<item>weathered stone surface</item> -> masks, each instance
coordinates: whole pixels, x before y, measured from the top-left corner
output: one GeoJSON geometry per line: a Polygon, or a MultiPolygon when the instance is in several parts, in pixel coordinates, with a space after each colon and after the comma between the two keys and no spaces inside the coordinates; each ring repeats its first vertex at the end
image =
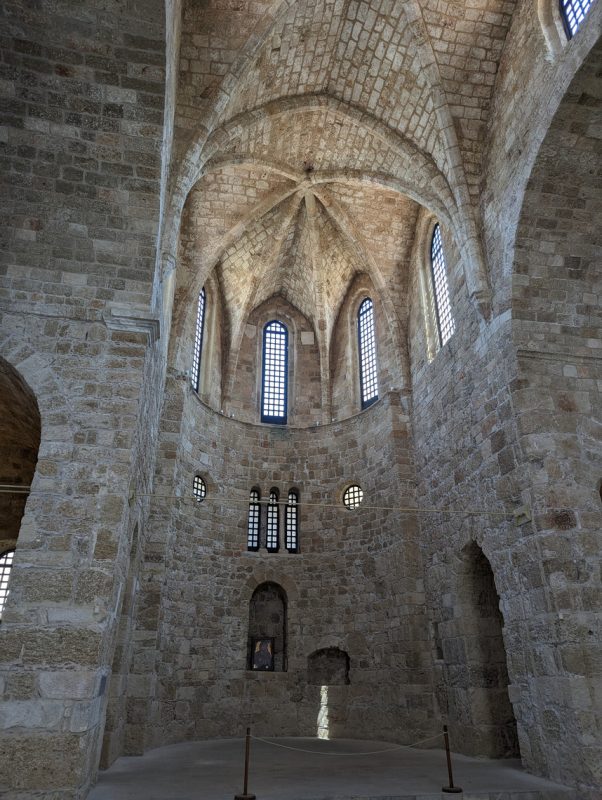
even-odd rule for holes
{"type": "Polygon", "coordinates": [[[462,3],[427,0],[239,0],[56,4],[6,0],[0,13],[0,86],[4,99],[0,128],[0,484],[31,486],[31,494],[0,492],[0,553],[18,545],[0,631],[0,787],[9,797],[83,800],[100,763],[159,744],[200,737],[237,735],[249,721],[260,734],[352,735],[409,742],[432,735],[447,721],[456,745],[467,753],[520,754],[527,768],[573,785],[589,800],[600,790],[602,471],[599,77],[601,5],[594,4],[576,37],[565,39],[557,3],[484,0],[462,3]],[[288,426],[260,425],[262,330],[275,317],[288,326],[288,426]],[[299,553],[283,547],[285,509],[280,507],[281,549],[267,553],[265,506],[258,552],[246,550],[249,491],[299,493],[299,553]],[[356,312],[367,295],[374,301],[379,400],[362,411],[356,312]],[[441,224],[455,332],[440,348],[428,255],[434,221],[441,224]],[[207,304],[198,395],[189,382],[199,291],[205,287],[207,304]],[[275,672],[249,671],[249,638],[265,634],[277,642],[275,672]],[[342,507],[343,491],[354,481],[362,486],[365,502],[353,512],[342,507]],[[256,588],[280,585],[279,602],[250,603],[256,588]],[[208,486],[202,504],[191,495],[195,474],[208,486]]]}

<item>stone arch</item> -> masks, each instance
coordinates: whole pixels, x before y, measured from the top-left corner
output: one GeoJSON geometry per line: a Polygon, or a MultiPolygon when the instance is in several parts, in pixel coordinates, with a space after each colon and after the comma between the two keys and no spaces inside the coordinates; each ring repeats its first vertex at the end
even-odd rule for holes
{"type": "Polygon", "coordinates": [[[379,384],[379,397],[383,395],[392,387],[399,388],[408,385],[407,365],[407,354],[397,333],[397,325],[391,323],[389,308],[383,298],[383,293],[373,282],[367,273],[358,273],[353,278],[338,308],[329,343],[329,362],[331,366],[330,382],[331,396],[330,402],[333,419],[339,419],[352,416],[361,410],[357,353],[357,310],[364,297],[370,296],[375,303],[375,314],[379,384]],[[397,367],[401,362],[402,368],[397,367]]]}
{"type": "Polygon", "coordinates": [[[450,620],[439,623],[436,627],[442,653],[447,682],[448,720],[455,742],[462,742],[462,752],[489,757],[509,757],[518,755],[518,742],[515,719],[508,692],[509,679],[503,633],[503,619],[493,571],[490,562],[479,545],[472,539],[462,550],[455,564],[454,575],[455,582],[453,616],[450,620]]]}
{"type": "Polygon", "coordinates": [[[28,384],[8,362],[0,357],[0,483],[6,487],[6,491],[0,494],[0,546],[16,543],[25,505],[26,493],[32,482],[36,466],[41,434],[41,419],[36,397],[28,384]],[[13,488],[21,494],[10,493],[13,488]]]}
{"type": "MultiPolygon", "coordinates": [[[[525,601],[528,608],[534,608],[532,625],[548,624],[550,633],[545,642],[539,641],[527,663],[525,681],[537,682],[535,663],[553,662],[564,645],[564,628],[577,631],[571,645],[578,657],[561,659],[532,706],[521,710],[520,728],[529,749],[523,747],[528,763],[556,780],[570,779],[591,787],[599,782],[600,744],[588,748],[590,732],[578,709],[565,705],[566,692],[593,691],[596,679],[590,665],[600,649],[592,634],[599,612],[589,599],[590,582],[600,582],[596,568],[585,554],[584,541],[598,553],[602,545],[600,496],[592,489],[602,472],[602,459],[597,431],[602,414],[600,387],[602,379],[602,314],[599,300],[602,290],[600,263],[602,219],[599,168],[602,39],[598,40],[571,82],[537,151],[524,194],[515,242],[512,282],[512,331],[516,354],[516,380],[523,389],[512,396],[516,418],[529,421],[529,430],[519,431],[522,457],[531,466],[524,490],[535,513],[533,523],[541,554],[536,579],[529,569],[518,573],[530,598],[546,595],[548,607],[554,609],[553,622],[533,598],[525,601]],[[549,561],[555,547],[563,559],[549,561]]],[[[602,8],[599,3],[590,13],[589,26],[602,8]]],[[[580,38],[574,37],[566,51],[580,38]]]]}
{"type": "Polygon", "coordinates": [[[30,487],[35,474],[41,437],[41,419],[37,399],[31,388],[19,372],[7,361],[0,357],[0,555],[17,547],[20,531],[30,487]]]}
{"type": "Polygon", "coordinates": [[[287,615],[288,599],[285,591],[280,584],[272,581],[266,581],[258,585],[253,592],[249,604],[248,642],[247,649],[247,668],[252,670],[254,665],[253,656],[259,639],[269,639],[273,640],[273,670],[280,672],[286,672],[288,667],[287,642],[287,615]]]}
{"type": "MultiPolygon", "coordinates": [[[[381,145],[401,160],[395,174],[375,173],[352,169],[313,175],[305,181],[302,174],[295,174],[271,162],[261,164],[297,183],[261,203],[227,232],[216,251],[212,253],[200,271],[178,289],[178,302],[181,308],[195,295],[226,251],[240,234],[243,228],[267,213],[278,203],[305,185],[315,187],[327,182],[366,183],[383,187],[407,196],[426,207],[449,224],[461,252],[465,251],[462,215],[447,179],[441,172],[431,157],[407,139],[363,110],[326,95],[320,94],[284,98],[235,117],[213,133],[200,154],[198,165],[188,181],[186,197],[182,199],[178,219],[182,219],[186,202],[194,186],[206,175],[216,169],[227,166],[255,164],[253,154],[227,151],[243,132],[264,121],[274,122],[284,116],[298,116],[313,110],[321,110],[351,123],[373,135],[381,145]]],[[[164,248],[176,253],[179,222],[170,241],[165,241],[164,248]]],[[[472,259],[464,263],[467,270],[476,262],[472,259]]]]}
{"type": "MultiPolygon", "coordinates": [[[[498,185],[500,168],[506,170],[508,190],[502,194],[499,208],[503,208],[503,230],[496,230],[497,223],[491,219],[487,228],[489,258],[494,282],[506,282],[512,274],[518,228],[527,185],[540,149],[560,105],[581,66],[599,59],[592,51],[599,39],[602,22],[602,4],[596,2],[590,9],[587,20],[578,35],[569,40],[559,53],[546,60],[547,47],[543,41],[536,52],[537,68],[528,84],[519,85],[512,66],[520,60],[519,50],[524,46],[519,17],[510,29],[496,78],[495,94],[500,97],[515,94],[515,109],[529,108],[529,113],[520,118],[520,114],[514,114],[512,120],[515,124],[514,143],[510,149],[508,143],[508,119],[498,116],[495,109],[490,122],[487,148],[490,154],[485,181],[486,191],[498,185]]],[[[538,9],[533,7],[536,29],[539,22],[538,9]]],[[[555,0],[541,0],[551,4],[555,0]]]]}
{"type": "MultiPolygon", "coordinates": [[[[202,401],[218,411],[223,407],[223,399],[226,385],[231,336],[231,320],[225,301],[223,290],[215,269],[200,287],[196,295],[197,299],[201,289],[205,288],[205,313],[203,343],[200,366],[199,395],[202,401]]],[[[169,346],[171,358],[180,372],[186,375],[190,375],[193,353],[198,303],[192,295],[185,313],[175,314],[173,320],[173,335],[170,340],[169,346]]],[[[179,307],[182,307],[178,298],[179,307]]]]}
{"type": "MultiPolygon", "coordinates": [[[[31,487],[29,493],[19,498],[20,518],[12,533],[11,540],[17,546],[13,564],[11,588],[14,597],[20,597],[22,570],[27,549],[35,541],[40,541],[36,531],[36,519],[46,503],[42,490],[38,465],[64,438],[63,421],[53,425],[47,421],[51,411],[59,418],[61,409],[65,412],[65,417],[69,419],[69,403],[56,378],[52,364],[46,357],[33,351],[15,336],[8,336],[0,344],[0,374],[4,391],[24,399],[24,407],[28,409],[23,420],[23,432],[30,445],[27,449],[36,451],[28,459],[27,484],[31,487]],[[27,415],[33,420],[33,428],[25,432],[27,415]]],[[[10,622],[10,608],[6,608],[6,615],[10,622]]],[[[38,565],[45,556],[36,556],[38,565]]],[[[25,485],[25,471],[22,479],[25,485]]],[[[7,418],[3,413],[0,417],[7,418]]]]}
{"type": "Polygon", "coordinates": [[[545,40],[548,51],[548,57],[551,61],[560,54],[568,41],[561,16],[558,0],[536,0],[538,18],[540,23],[543,36],[545,40]]]}
{"type": "Polygon", "coordinates": [[[316,328],[312,321],[287,299],[279,294],[268,298],[252,309],[248,303],[232,344],[226,371],[227,387],[223,409],[250,422],[259,422],[259,409],[261,389],[262,349],[263,327],[274,318],[281,320],[288,330],[288,426],[303,427],[321,419],[321,387],[315,388],[316,381],[321,382],[321,358],[316,328]],[[311,334],[314,341],[304,345],[301,333],[311,334]],[[301,386],[300,375],[312,378],[301,386]],[[299,391],[305,391],[303,404],[299,402],[299,391]],[[234,407],[234,398],[238,398],[238,406],[234,407]],[[306,405],[306,412],[301,415],[301,409],[306,405]]]}
{"type": "MultiPolygon", "coordinates": [[[[289,115],[303,113],[311,108],[323,108],[349,119],[370,131],[387,147],[401,157],[406,165],[398,174],[377,179],[383,181],[392,181],[391,187],[396,186],[421,204],[431,208],[441,216],[448,210],[452,229],[461,253],[469,293],[483,308],[490,300],[486,271],[467,192],[461,194],[460,205],[446,178],[429,155],[422,152],[418,147],[382,122],[361,109],[324,94],[284,98],[266,103],[265,106],[245,112],[229,121],[206,138],[195,159],[187,162],[186,169],[172,195],[172,200],[164,230],[163,250],[175,254],[180,221],[186,199],[194,184],[204,176],[213,165],[226,163],[223,155],[230,143],[245,129],[261,120],[273,120],[284,114],[289,115]],[[407,181],[407,172],[416,176],[416,184],[407,181]]],[[[240,161],[240,153],[229,157],[235,161],[240,161]]],[[[202,284],[205,275],[198,277],[202,284]]]]}
{"type": "MultiPolygon", "coordinates": [[[[550,124],[533,164],[523,198],[520,218],[516,235],[513,280],[514,330],[518,348],[527,346],[536,329],[547,334],[546,343],[564,351],[570,342],[580,346],[580,328],[584,328],[586,340],[591,340],[598,315],[595,302],[587,298],[600,289],[598,260],[599,234],[602,218],[599,208],[598,142],[602,84],[599,68],[602,52],[602,37],[592,50],[571,83],[550,124]],[[554,325],[569,325],[560,337],[554,334],[554,325]],[[567,215],[578,224],[563,226],[562,221],[567,215]],[[562,299],[554,293],[559,287],[563,290],[562,299]]],[[[587,343],[583,341],[582,355],[588,354],[587,343]]]]}
{"type": "Polygon", "coordinates": [[[314,685],[348,685],[350,681],[349,674],[351,661],[347,652],[337,647],[332,646],[313,651],[307,658],[308,683],[314,685]]]}

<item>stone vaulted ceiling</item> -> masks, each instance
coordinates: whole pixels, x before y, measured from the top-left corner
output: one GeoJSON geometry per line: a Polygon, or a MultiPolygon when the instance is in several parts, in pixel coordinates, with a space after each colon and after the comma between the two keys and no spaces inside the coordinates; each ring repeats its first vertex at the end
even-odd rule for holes
{"type": "MultiPolygon", "coordinates": [[[[419,207],[423,203],[451,228],[459,242],[478,242],[476,199],[482,174],[483,142],[498,65],[515,4],[501,0],[246,0],[186,0],[183,9],[176,112],[173,180],[184,211],[178,297],[189,302],[210,273],[217,272],[234,338],[251,310],[274,294],[281,294],[305,315],[328,340],[345,294],[356,274],[367,271],[376,287],[395,296],[395,312],[403,325],[407,312],[407,265],[419,207]]],[[[468,260],[483,272],[481,255],[476,250],[468,260]]],[[[478,278],[468,290],[480,291],[478,278]]]]}
{"type": "Polygon", "coordinates": [[[305,315],[317,331],[324,332],[328,342],[339,309],[354,278],[359,273],[368,273],[375,286],[403,289],[403,274],[396,266],[409,255],[419,206],[408,198],[392,190],[351,180],[322,178],[311,162],[295,180],[256,166],[233,164],[210,173],[198,182],[191,195],[187,209],[185,261],[189,267],[191,298],[198,289],[193,277],[216,270],[235,338],[252,310],[274,295],[281,295],[305,315]]]}

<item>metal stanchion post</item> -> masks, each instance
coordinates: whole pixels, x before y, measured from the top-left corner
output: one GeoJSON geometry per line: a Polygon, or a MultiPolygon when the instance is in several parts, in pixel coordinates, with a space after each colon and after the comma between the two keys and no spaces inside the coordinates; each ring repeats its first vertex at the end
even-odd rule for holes
{"type": "Polygon", "coordinates": [[[448,774],[449,781],[449,785],[442,787],[442,792],[447,793],[462,793],[463,790],[459,787],[455,787],[453,781],[451,758],[447,725],[443,725],[443,730],[446,754],[448,774]]]}
{"type": "Polygon", "coordinates": [[[256,795],[248,793],[248,779],[249,771],[250,749],[250,727],[247,727],[246,731],[245,752],[244,777],[244,781],[243,794],[237,794],[233,800],[256,800],[256,795]]]}

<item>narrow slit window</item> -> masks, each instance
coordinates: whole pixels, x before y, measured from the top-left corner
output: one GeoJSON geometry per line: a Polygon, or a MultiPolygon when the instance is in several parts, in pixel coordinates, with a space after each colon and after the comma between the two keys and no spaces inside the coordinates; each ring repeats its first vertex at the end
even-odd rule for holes
{"type": "Polygon", "coordinates": [[[15,549],[10,550],[6,551],[0,555],[0,621],[5,606],[8,595],[8,585],[15,549]]]}
{"type": "Polygon", "coordinates": [[[250,496],[248,518],[247,547],[248,551],[256,551],[259,549],[260,525],[260,492],[256,489],[251,489],[250,496]]]}
{"type": "Polygon", "coordinates": [[[299,499],[296,491],[292,490],[288,492],[288,502],[286,507],[285,528],[285,541],[286,549],[291,553],[296,553],[298,550],[298,505],[299,499]]]}
{"type": "Polygon", "coordinates": [[[358,309],[358,341],[361,395],[361,403],[363,409],[378,400],[378,384],[374,316],[374,307],[371,298],[365,298],[358,309]]]}
{"type": "Polygon", "coordinates": [[[206,294],[204,286],[199,295],[193,355],[191,378],[191,383],[194,390],[198,393],[200,384],[200,369],[204,327],[206,300],[206,294]]]}
{"type": "Polygon", "coordinates": [[[271,489],[267,509],[266,547],[269,552],[276,552],[279,548],[279,507],[278,503],[279,499],[278,491],[275,489],[271,489]]]}
{"type": "Polygon", "coordinates": [[[440,225],[436,224],[433,233],[431,245],[431,274],[433,289],[435,317],[440,347],[444,346],[455,332],[455,322],[452,314],[446,266],[443,251],[440,225]]]}
{"type": "Polygon", "coordinates": [[[261,412],[261,421],[279,424],[285,424],[287,420],[287,392],[288,370],[288,332],[286,326],[275,319],[264,326],[263,343],[262,395],[261,412]]]}
{"type": "Polygon", "coordinates": [[[560,11],[568,38],[572,38],[579,28],[593,3],[593,0],[560,0],[560,11]]]}

